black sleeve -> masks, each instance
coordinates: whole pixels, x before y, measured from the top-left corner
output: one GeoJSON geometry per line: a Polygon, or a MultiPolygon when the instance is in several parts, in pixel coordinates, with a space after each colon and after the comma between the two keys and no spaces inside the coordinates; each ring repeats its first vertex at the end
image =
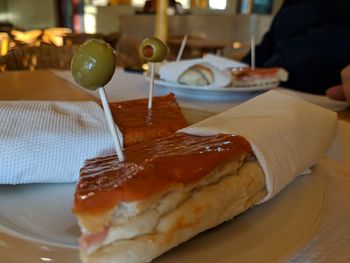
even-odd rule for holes
{"type": "MultiPolygon", "coordinates": [[[[266,32],[261,41],[255,48],[255,62],[257,67],[262,67],[265,61],[271,57],[273,55],[275,47],[275,34],[274,32],[275,28],[275,24],[278,23],[281,12],[287,7],[290,1],[291,0],[287,0],[285,1],[284,1],[280,9],[276,14],[270,26],[268,31],[266,32]]],[[[250,51],[243,57],[242,61],[248,64],[252,63],[251,62],[251,53],[250,51]]]]}
{"type": "Polygon", "coordinates": [[[313,93],[323,94],[328,87],[335,85],[340,84],[340,72],[343,67],[350,63],[350,28],[345,26],[330,25],[310,29],[306,31],[304,35],[300,35],[279,42],[276,46],[272,56],[264,61],[260,66],[267,67],[271,67],[278,66],[287,69],[289,73],[289,81],[283,84],[287,87],[313,93]]]}
{"type": "MultiPolygon", "coordinates": [[[[270,29],[261,42],[256,48],[256,66],[261,67],[284,67],[289,73],[289,80],[281,85],[286,87],[312,93],[323,94],[328,87],[335,85],[340,84],[340,70],[350,63],[350,20],[348,15],[350,12],[350,1],[346,0],[333,0],[331,5],[328,5],[331,0],[320,0],[296,1],[289,1],[288,5],[284,5],[276,16],[270,29]]],[[[250,63],[250,53],[244,59],[245,63],[250,63]]]]}

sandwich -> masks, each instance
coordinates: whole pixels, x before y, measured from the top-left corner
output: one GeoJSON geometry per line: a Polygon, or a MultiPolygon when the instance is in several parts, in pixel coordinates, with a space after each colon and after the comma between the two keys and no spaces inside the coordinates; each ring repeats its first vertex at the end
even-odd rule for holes
{"type": "Polygon", "coordinates": [[[267,68],[254,68],[247,67],[245,68],[241,68],[237,70],[232,70],[232,86],[247,87],[263,85],[272,84],[276,84],[276,86],[282,81],[288,81],[288,72],[282,68],[277,67],[267,68]]]}
{"type": "Polygon", "coordinates": [[[75,193],[73,211],[77,218],[81,229],[80,246],[80,257],[84,263],[135,263],[148,262],[183,242],[208,229],[216,226],[232,218],[262,200],[266,193],[264,174],[255,158],[250,145],[243,137],[227,134],[221,134],[210,136],[197,136],[179,132],[169,136],[140,144],[131,145],[125,149],[125,162],[118,162],[116,155],[106,156],[87,160],[81,170],[75,193]]]}
{"type": "Polygon", "coordinates": [[[209,85],[213,83],[214,81],[214,74],[212,70],[210,68],[200,64],[195,64],[197,65],[192,66],[186,70],[180,75],[178,79],[178,83],[191,86],[200,86],[209,85]]]}
{"type": "Polygon", "coordinates": [[[110,106],[114,120],[117,124],[123,134],[124,147],[137,143],[162,137],[167,136],[182,128],[186,127],[187,123],[177,102],[174,94],[171,93],[164,96],[153,97],[153,103],[151,111],[148,108],[148,99],[141,99],[125,101],[110,103],[110,106]]]}

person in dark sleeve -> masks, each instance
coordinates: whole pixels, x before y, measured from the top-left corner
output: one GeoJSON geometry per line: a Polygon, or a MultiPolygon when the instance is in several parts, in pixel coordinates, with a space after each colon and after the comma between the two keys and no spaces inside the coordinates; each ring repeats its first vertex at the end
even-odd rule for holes
{"type": "MultiPolygon", "coordinates": [[[[293,89],[316,94],[324,94],[328,87],[340,84],[341,81],[339,73],[350,61],[350,0],[285,0],[281,8],[276,15],[269,30],[264,36],[260,44],[256,46],[255,55],[255,59],[256,67],[284,67],[289,73],[289,78],[287,82],[281,83],[281,86],[293,89]]],[[[245,63],[250,63],[250,53],[242,59],[245,63]]]]}

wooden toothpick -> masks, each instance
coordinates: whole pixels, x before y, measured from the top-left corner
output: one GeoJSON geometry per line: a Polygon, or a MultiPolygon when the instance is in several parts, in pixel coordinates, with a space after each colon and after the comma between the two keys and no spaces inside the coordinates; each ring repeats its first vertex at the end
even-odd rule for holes
{"type": "Polygon", "coordinates": [[[111,131],[115,146],[117,155],[120,162],[123,162],[125,158],[124,157],[121,144],[121,141],[117,131],[118,127],[114,122],[110,108],[108,102],[104,88],[105,87],[101,87],[99,88],[98,89],[99,93],[102,103],[104,111],[106,116],[110,131],[111,131]]]}
{"type": "Polygon", "coordinates": [[[176,61],[180,61],[185,47],[186,46],[187,38],[188,40],[188,35],[185,35],[181,43],[181,45],[176,58],[176,61]]]}
{"type": "Polygon", "coordinates": [[[255,37],[253,36],[251,36],[251,67],[254,71],[255,67],[255,37]]]}
{"type": "Polygon", "coordinates": [[[152,109],[152,101],[154,85],[155,68],[155,64],[154,62],[150,62],[151,69],[150,72],[151,73],[150,76],[150,84],[149,88],[148,105],[148,109],[152,109]]]}

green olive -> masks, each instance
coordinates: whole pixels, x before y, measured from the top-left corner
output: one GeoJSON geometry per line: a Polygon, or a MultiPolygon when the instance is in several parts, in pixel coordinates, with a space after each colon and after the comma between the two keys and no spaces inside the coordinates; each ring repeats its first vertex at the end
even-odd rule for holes
{"type": "Polygon", "coordinates": [[[151,62],[160,62],[164,60],[167,55],[168,51],[167,46],[160,40],[157,38],[153,37],[151,38],[147,38],[142,41],[140,45],[140,53],[141,55],[146,61],[151,62]]]}
{"type": "Polygon", "coordinates": [[[112,77],[114,73],[116,65],[116,56],[114,51],[112,47],[106,42],[102,40],[98,39],[91,39],[82,44],[76,51],[73,56],[71,63],[71,70],[73,77],[77,83],[85,88],[92,90],[96,90],[97,88],[102,87],[108,83],[112,77]]]}

